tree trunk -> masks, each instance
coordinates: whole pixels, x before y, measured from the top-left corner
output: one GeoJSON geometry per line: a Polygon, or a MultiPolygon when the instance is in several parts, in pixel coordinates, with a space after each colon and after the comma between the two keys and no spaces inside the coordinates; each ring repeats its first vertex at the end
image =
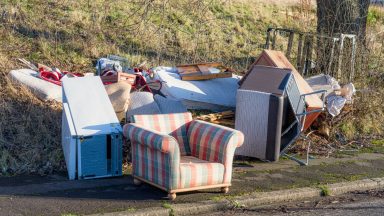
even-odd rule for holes
{"type": "Polygon", "coordinates": [[[317,25],[317,32],[324,35],[333,36],[338,33],[351,34],[356,34],[361,41],[365,38],[368,9],[371,0],[317,0],[317,16],[318,20],[317,25]]]}

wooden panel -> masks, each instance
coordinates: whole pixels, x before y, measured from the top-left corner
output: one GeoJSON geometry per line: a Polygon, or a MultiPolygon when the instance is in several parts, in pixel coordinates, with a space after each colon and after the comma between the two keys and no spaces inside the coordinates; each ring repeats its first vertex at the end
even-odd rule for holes
{"type": "Polygon", "coordinates": [[[170,190],[166,189],[166,188],[154,183],[147,180],[141,177],[137,176],[134,175],[133,177],[143,182],[151,185],[167,192],[171,193],[175,193],[191,191],[201,190],[205,189],[218,188],[225,187],[229,187],[232,185],[230,184],[222,184],[212,185],[202,186],[187,188],[170,190]]]}
{"type": "Polygon", "coordinates": [[[205,80],[219,78],[227,78],[232,77],[232,73],[235,72],[230,68],[222,66],[222,64],[220,63],[215,62],[211,63],[192,64],[188,65],[179,65],[177,66],[178,72],[182,80],[186,80],[190,81],[195,80],[205,80]],[[219,68],[225,68],[226,71],[225,71],[218,73],[211,73],[209,69],[210,67],[219,68]]]}
{"type": "Polygon", "coordinates": [[[200,71],[203,75],[209,75],[210,73],[209,67],[206,65],[198,65],[198,67],[200,71]]]}
{"type": "MultiPolygon", "coordinates": [[[[304,94],[313,92],[313,90],[300,74],[295,68],[289,61],[282,52],[278,51],[270,50],[264,50],[263,52],[265,56],[266,57],[270,58],[274,65],[270,65],[268,66],[273,66],[281,68],[289,68],[291,69],[299,88],[301,94],[304,94]]],[[[322,106],[322,102],[320,98],[316,95],[310,95],[306,97],[306,101],[309,108],[321,108],[322,106]]]]}
{"type": "Polygon", "coordinates": [[[136,75],[132,74],[130,74],[118,72],[117,75],[104,76],[100,76],[101,79],[103,83],[115,83],[119,81],[123,81],[127,82],[131,85],[133,85],[135,81],[136,77],[136,75]]]}
{"type": "Polygon", "coordinates": [[[182,76],[182,80],[186,81],[201,80],[206,80],[218,78],[228,78],[232,77],[232,73],[220,73],[216,74],[200,75],[182,76]]]}

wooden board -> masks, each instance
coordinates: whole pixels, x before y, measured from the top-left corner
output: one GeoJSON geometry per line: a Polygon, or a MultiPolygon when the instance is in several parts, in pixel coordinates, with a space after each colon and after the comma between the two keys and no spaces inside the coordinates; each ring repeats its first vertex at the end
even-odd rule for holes
{"type": "Polygon", "coordinates": [[[129,83],[131,85],[133,85],[135,81],[136,77],[137,76],[133,74],[121,73],[123,72],[118,72],[117,75],[104,76],[100,76],[101,79],[103,83],[115,83],[121,81],[123,81],[129,83]]]}
{"type": "MultiPolygon", "coordinates": [[[[299,90],[301,94],[305,94],[313,92],[313,90],[300,74],[295,68],[289,61],[282,52],[273,50],[264,50],[261,54],[257,59],[252,65],[250,69],[244,77],[240,80],[239,84],[241,84],[247,77],[252,70],[254,65],[259,65],[275,67],[282,68],[287,68],[291,69],[298,86],[299,86],[299,90]]],[[[310,95],[306,97],[307,111],[322,108],[323,103],[321,99],[316,95],[310,95]]],[[[313,122],[317,118],[320,113],[312,113],[307,116],[306,121],[304,127],[305,131],[313,122]]]]}
{"type": "Polygon", "coordinates": [[[223,64],[214,62],[214,63],[189,64],[187,65],[179,65],[177,66],[178,72],[182,80],[205,80],[219,78],[225,78],[232,77],[233,70],[227,67],[222,66],[222,65],[223,64]],[[217,73],[211,73],[209,70],[210,67],[219,68],[224,68],[226,71],[221,72],[217,73]]]}

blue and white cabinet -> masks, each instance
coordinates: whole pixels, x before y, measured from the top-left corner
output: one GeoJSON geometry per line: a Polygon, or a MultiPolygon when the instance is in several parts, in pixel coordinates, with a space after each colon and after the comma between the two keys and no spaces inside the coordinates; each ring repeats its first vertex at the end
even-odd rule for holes
{"type": "Polygon", "coordinates": [[[62,145],[68,172],[69,179],[85,179],[118,176],[122,175],[122,129],[103,85],[99,76],[92,77],[68,78],[63,80],[63,101],[62,124],[62,145]]]}

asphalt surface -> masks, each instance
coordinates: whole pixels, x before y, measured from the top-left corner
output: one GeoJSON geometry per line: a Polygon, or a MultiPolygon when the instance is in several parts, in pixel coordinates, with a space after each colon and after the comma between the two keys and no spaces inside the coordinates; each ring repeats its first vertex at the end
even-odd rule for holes
{"type": "Polygon", "coordinates": [[[321,184],[349,181],[353,181],[366,178],[384,177],[384,154],[361,154],[355,157],[345,158],[328,158],[312,160],[310,166],[305,167],[299,166],[290,160],[282,160],[277,163],[263,163],[259,161],[245,160],[235,160],[232,186],[228,194],[222,194],[219,189],[204,190],[177,194],[176,201],[170,202],[167,198],[167,193],[149,185],[145,184],[138,187],[133,185],[133,178],[129,175],[122,177],[107,179],[68,181],[65,173],[47,176],[30,176],[0,177],[0,215],[59,215],[67,214],[80,215],[143,209],[151,207],[163,207],[164,203],[185,204],[207,200],[220,200],[255,192],[268,191],[315,186],[321,184]]]}
{"type": "Polygon", "coordinates": [[[289,203],[282,205],[275,206],[253,207],[244,208],[240,207],[236,209],[209,214],[209,216],[219,216],[239,215],[243,216],[258,215],[276,216],[277,215],[302,216],[341,216],[359,216],[364,215],[375,216],[384,215],[384,191],[379,191],[373,190],[371,191],[350,193],[342,196],[332,197],[326,197],[294,203],[289,203]]]}

